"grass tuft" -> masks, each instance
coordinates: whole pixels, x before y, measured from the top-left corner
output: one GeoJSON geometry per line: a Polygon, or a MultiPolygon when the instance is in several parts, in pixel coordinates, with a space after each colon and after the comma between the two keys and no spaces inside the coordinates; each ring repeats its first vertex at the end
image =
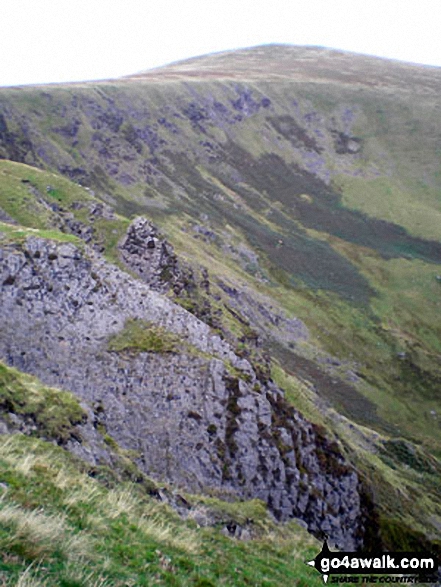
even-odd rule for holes
{"type": "Polygon", "coordinates": [[[144,352],[163,353],[177,353],[182,340],[176,335],[159,326],[152,323],[134,319],[128,319],[125,324],[123,330],[114,335],[109,339],[108,346],[108,350],[117,352],[128,351],[134,353],[144,352]]]}
{"type": "Polygon", "coordinates": [[[50,515],[39,511],[27,510],[15,504],[6,504],[4,497],[0,502],[0,524],[8,531],[8,536],[0,538],[0,543],[3,549],[7,549],[27,559],[41,559],[58,552],[66,559],[75,560],[90,553],[90,539],[84,535],[76,535],[72,534],[66,522],[66,516],[62,514],[50,515]]]}
{"type": "MultiPolygon", "coordinates": [[[[12,413],[22,417],[28,423],[36,428],[40,435],[56,440],[61,443],[67,441],[74,432],[75,426],[83,422],[86,416],[77,399],[71,393],[42,385],[38,380],[33,377],[24,374],[0,362],[0,409],[8,413],[12,413]]],[[[33,455],[30,455],[30,463],[33,455]]],[[[27,466],[24,462],[22,466],[27,466]]]]}
{"type": "MultiPolygon", "coordinates": [[[[19,435],[0,437],[0,479],[8,486],[0,501],[0,584],[30,587],[109,587],[165,585],[180,585],[187,587],[198,585],[238,585],[263,585],[273,587],[286,583],[319,587],[321,577],[303,563],[319,553],[320,545],[302,529],[292,524],[278,527],[268,519],[266,528],[262,528],[258,539],[241,542],[224,536],[215,528],[200,528],[192,521],[185,522],[168,506],[149,497],[139,485],[127,483],[117,484],[112,488],[87,474],[84,464],[61,448],[39,440],[19,435]],[[25,466],[21,465],[27,456],[32,457],[25,466]]],[[[243,518],[265,516],[265,508],[259,503],[222,504],[219,499],[208,506],[243,518]]],[[[190,503],[197,499],[187,495],[190,503]]]]}

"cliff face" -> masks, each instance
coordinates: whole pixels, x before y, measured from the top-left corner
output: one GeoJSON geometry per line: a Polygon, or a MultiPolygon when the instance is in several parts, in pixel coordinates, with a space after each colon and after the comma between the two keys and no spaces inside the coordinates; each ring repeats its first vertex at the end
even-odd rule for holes
{"type": "MultiPolygon", "coordinates": [[[[0,337],[0,355],[10,365],[39,377],[44,383],[70,390],[80,397],[93,413],[94,426],[103,426],[122,448],[132,450],[139,468],[155,478],[166,480],[191,490],[219,489],[238,497],[264,499],[278,519],[285,520],[293,516],[303,519],[313,533],[324,533],[342,547],[355,548],[363,543],[364,525],[360,483],[355,471],[344,459],[335,444],[326,439],[322,430],[308,422],[284,401],[283,393],[273,384],[259,381],[250,364],[242,359],[205,324],[146,285],[106,262],[90,249],[32,237],[21,244],[9,243],[0,252],[2,326],[0,337]],[[170,348],[142,350],[132,341],[116,344],[131,324],[143,325],[145,332],[161,328],[162,341],[170,341],[170,348]]],[[[88,459],[99,458],[88,450],[86,429],[82,441],[70,440],[69,449],[88,459]]]]}
{"type": "Polygon", "coordinates": [[[91,461],[108,459],[92,430],[103,430],[128,450],[142,470],[193,489],[213,488],[238,496],[261,496],[278,517],[300,516],[314,532],[322,531],[347,544],[358,544],[364,531],[362,490],[354,472],[317,426],[308,423],[298,412],[327,427],[330,437],[341,439],[347,457],[372,491],[378,518],[373,530],[390,551],[441,535],[440,464],[441,315],[439,311],[441,224],[439,157],[441,76],[436,70],[312,49],[268,47],[206,58],[129,78],[99,83],[0,90],[0,177],[0,217],[5,273],[1,283],[1,353],[7,362],[80,396],[90,419],[82,427],[83,443],[70,439],[69,448],[91,461]]]}

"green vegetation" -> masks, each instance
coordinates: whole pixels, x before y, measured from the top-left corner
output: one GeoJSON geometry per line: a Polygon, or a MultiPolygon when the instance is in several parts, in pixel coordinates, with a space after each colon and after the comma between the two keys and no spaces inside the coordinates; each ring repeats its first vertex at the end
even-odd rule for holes
{"type": "Polygon", "coordinates": [[[125,322],[124,329],[112,336],[108,342],[108,350],[118,352],[127,351],[135,353],[143,352],[166,353],[175,353],[179,352],[182,345],[181,339],[176,335],[155,324],[134,319],[129,319],[125,322]]]}
{"type": "Polygon", "coordinates": [[[342,176],[335,179],[336,185],[342,190],[343,202],[346,206],[358,209],[372,217],[380,218],[401,225],[413,235],[428,239],[441,240],[441,210],[438,191],[432,187],[415,183],[416,185],[403,188],[397,186],[393,179],[383,177],[369,180],[346,176],[342,176]],[[360,199],[360,194],[364,195],[360,199]]]}
{"type": "MultiPolygon", "coordinates": [[[[91,234],[91,243],[103,247],[107,258],[117,263],[117,245],[134,213],[151,217],[190,265],[210,268],[210,293],[177,300],[195,315],[210,307],[204,318],[243,356],[258,366],[260,355],[237,308],[243,304],[272,359],[272,376],[286,391],[287,398],[310,419],[344,439],[349,456],[366,477],[382,514],[382,529],[390,544],[407,544],[410,532],[439,534],[439,471],[431,459],[440,456],[441,269],[439,109],[440,81],[437,72],[395,63],[378,66],[373,60],[298,48],[269,48],[212,56],[166,69],[175,73],[169,78],[156,71],[144,79],[68,87],[1,90],[0,101],[6,106],[9,140],[0,144],[0,156],[31,162],[36,167],[0,160],[0,208],[21,225],[0,224],[2,240],[20,241],[32,234],[60,240],[75,240],[59,219],[69,217],[91,234]],[[311,337],[299,343],[278,315],[302,319],[311,337]],[[91,209],[105,201],[124,216],[92,216],[91,209]],[[90,191],[52,171],[59,169],[90,187],[90,191]]],[[[114,352],[179,352],[183,342],[158,326],[131,321],[108,342],[114,352]]]]}
{"type": "Polygon", "coordinates": [[[387,461],[390,466],[395,467],[391,460],[412,468],[416,471],[423,473],[440,474],[441,472],[440,464],[435,459],[431,459],[428,455],[424,454],[422,450],[408,442],[402,439],[392,439],[394,440],[384,441],[381,449],[381,453],[387,461]]]}
{"type": "Polygon", "coordinates": [[[93,201],[92,197],[82,188],[62,176],[22,164],[9,161],[0,161],[0,206],[15,220],[24,226],[42,229],[52,228],[55,217],[55,212],[50,205],[54,203],[68,207],[75,202],[89,202],[93,201]]]}
{"type": "MultiPolygon", "coordinates": [[[[259,585],[268,587],[286,584],[308,587],[323,584],[320,575],[304,563],[316,555],[320,548],[320,544],[294,523],[277,526],[267,518],[264,528],[260,528],[259,537],[243,542],[225,537],[216,528],[200,528],[192,521],[184,522],[168,507],[147,496],[139,486],[127,483],[110,486],[89,475],[86,465],[60,449],[38,440],[20,436],[3,436],[0,440],[0,478],[2,485],[0,499],[0,579],[6,587],[21,584],[50,587],[89,587],[93,585],[125,586],[178,585],[186,586],[259,585]]],[[[222,504],[217,500],[208,500],[216,510],[223,509],[229,514],[242,510],[247,518],[257,514],[261,519],[265,516],[263,506],[256,504],[222,504]]]]}
{"type": "Polygon", "coordinates": [[[269,529],[273,527],[269,518],[266,506],[262,501],[256,499],[248,501],[224,501],[214,497],[198,496],[192,498],[194,503],[204,505],[213,517],[218,519],[218,525],[223,526],[227,523],[233,522],[243,526],[248,524],[254,529],[256,534],[265,534],[269,529]]]}
{"type": "MultiPolygon", "coordinates": [[[[308,417],[313,421],[324,425],[327,430],[332,430],[348,459],[356,466],[368,492],[369,498],[375,506],[381,539],[386,549],[406,550],[410,543],[415,550],[426,548],[441,549],[441,542],[438,537],[437,528],[441,520],[440,495],[441,462],[433,457],[426,448],[403,439],[380,436],[368,428],[356,424],[343,418],[330,407],[310,400],[306,389],[301,392],[302,404],[297,393],[294,397],[291,390],[288,386],[287,399],[298,407],[305,405],[305,394],[308,399],[308,417]]],[[[284,379],[289,383],[292,377],[275,372],[277,382],[284,379]]],[[[379,539],[374,536],[374,543],[379,539]]]]}
{"type": "Polygon", "coordinates": [[[46,438],[53,439],[60,443],[67,441],[75,430],[75,426],[85,420],[85,413],[75,396],[67,392],[44,386],[35,378],[24,374],[0,362],[0,410],[4,412],[6,420],[8,420],[8,414],[14,414],[23,418],[25,422],[35,427],[35,433],[46,438]]]}
{"type": "Polygon", "coordinates": [[[298,379],[283,369],[278,362],[273,362],[271,372],[272,377],[278,386],[284,390],[286,399],[310,421],[322,425],[325,423],[325,417],[316,406],[314,395],[308,387],[298,379]]]}
{"type": "Polygon", "coordinates": [[[386,549],[406,550],[410,541],[415,549],[429,548],[432,541],[432,547],[441,551],[441,543],[436,529],[441,521],[440,495],[440,486],[441,464],[420,447],[408,442],[386,439],[378,443],[377,452],[367,451],[360,446],[356,447],[355,437],[345,437],[352,445],[352,459],[358,468],[362,477],[370,488],[371,498],[376,505],[381,537],[386,549]]]}
{"type": "Polygon", "coordinates": [[[8,224],[0,221],[0,239],[4,242],[11,242],[20,243],[24,242],[27,238],[32,236],[60,242],[71,242],[81,247],[82,243],[78,238],[69,234],[65,234],[54,230],[41,230],[8,224]]]}
{"type": "Polygon", "coordinates": [[[54,240],[81,243],[81,237],[88,234],[92,242],[103,246],[104,253],[110,261],[115,262],[119,259],[115,248],[126,231],[130,221],[114,213],[113,217],[103,217],[98,214],[94,214],[93,210],[100,209],[102,203],[91,195],[89,191],[60,175],[11,161],[0,160],[0,208],[21,226],[15,226],[0,222],[0,231],[6,234],[9,239],[18,240],[31,235],[54,240]]]}
{"type": "MultiPolygon", "coordinates": [[[[382,542],[390,549],[405,550],[410,543],[414,549],[430,548],[427,534],[433,538],[432,547],[441,548],[441,542],[434,538],[437,534],[437,526],[441,521],[440,495],[441,462],[431,455],[435,443],[427,441],[423,446],[401,438],[389,437],[384,433],[380,436],[367,427],[355,424],[354,420],[364,421],[365,416],[353,411],[350,419],[342,418],[331,405],[323,404],[311,390],[310,385],[298,379],[300,374],[298,369],[297,377],[284,371],[279,365],[274,364],[272,370],[273,379],[285,390],[287,400],[306,415],[309,420],[323,426],[329,431],[333,431],[348,459],[355,464],[368,490],[370,500],[375,504],[382,542]]],[[[386,396],[383,405],[378,401],[379,405],[402,413],[404,407],[396,397],[389,407],[386,396]]],[[[437,439],[437,432],[433,428],[425,434],[430,438],[437,439]]],[[[351,402],[347,401],[345,408],[356,407],[351,402]]],[[[412,411],[414,417],[418,417],[416,411],[412,411]]],[[[419,427],[414,425],[413,432],[419,427]]],[[[385,425],[380,422],[379,428],[385,425]]],[[[396,415],[397,421],[401,417],[396,415]]]]}

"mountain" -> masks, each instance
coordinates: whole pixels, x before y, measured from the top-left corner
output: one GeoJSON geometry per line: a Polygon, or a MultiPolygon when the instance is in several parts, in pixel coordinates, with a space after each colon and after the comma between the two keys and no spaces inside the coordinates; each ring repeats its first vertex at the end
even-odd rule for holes
{"type": "MultiPolygon", "coordinates": [[[[0,352],[5,373],[1,390],[3,433],[37,435],[64,447],[92,469],[110,467],[117,478],[113,483],[169,484],[167,501],[178,510],[176,492],[191,492],[185,499],[192,513],[204,494],[228,501],[261,499],[280,523],[295,517],[317,537],[325,535],[342,548],[435,549],[441,545],[440,475],[441,279],[440,70],[325,49],[272,45],[197,58],[112,81],[0,89],[0,197],[2,322],[0,352]],[[79,408],[57,406],[63,426],[55,425],[30,392],[36,384],[40,389],[63,390],[79,408]],[[20,381],[20,401],[9,382],[20,381]]],[[[50,391],[50,405],[63,392],[50,391]]]]}

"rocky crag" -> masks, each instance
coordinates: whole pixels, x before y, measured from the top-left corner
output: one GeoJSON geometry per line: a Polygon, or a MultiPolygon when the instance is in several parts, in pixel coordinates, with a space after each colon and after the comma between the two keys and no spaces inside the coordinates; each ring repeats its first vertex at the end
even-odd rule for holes
{"type": "Polygon", "coordinates": [[[158,234],[158,229],[144,217],[138,217],[130,226],[128,231],[119,248],[121,259],[135,274],[157,291],[166,292],[172,285],[175,293],[179,293],[185,286],[183,282],[183,272],[171,245],[158,234]]]}
{"type": "Polygon", "coordinates": [[[325,534],[342,547],[355,548],[363,544],[366,520],[360,480],[335,443],[328,440],[320,428],[308,422],[284,400],[283,393],[270,381],[260,381],[249,362],[237,356],[229,346],[204,323],[147,285],[110,264],[89,247],[31,237],[22,243],[7,243],[0,252],[2,327],[0,338],[0,356],[10,365],[37,376],[46,384],[72,391],[83,401],[89,413],[89,426],[83,426],[81,438],[68,440],[68,448],[84,458],[98,462],[107,456],[94,450],[93,425],[104,429],[122,448],[130,450],[138,467],[151,476],[194,491],[220,490],[238,498],[259,498],[265,501],[278,519],[302,518],[312,533],[325,534]],[[130,327],[134,323],[147,332],[158,331],[169,347],[138,346],[130,337],[130,327]],[[125,334],[124,343],[115,344],[125,334]]]}
{"type": "Polygon", "coordinates": [[[314,532],[326,532],[327,523],[344,525],[351,507],[362,536],[361,489],[338,514],[334,481],[348,479],[337,449],[316,426],[308,425],[298,414],[326,427],[328,438],[336,438],[372,495],[378,517],[369,525],[386,549],[397,551],[439,543],[441,523],[440,411],[441,323],[439,308],[441,249],[439,149],[441,77],[438,70],[312,48],[269,46],[205,57],[131,77],[103,82],[0,90],[0,227],[8,260],[22,259],[23,271],[6,271],[1,294],[18,300],[4,310],[4,359],[80,396],[88,415],[81,444],[73,437],[68,446],[93,462],[113,458],[93,434],[100,431],[129,449],[138,466],[158,478],[195,488],[229,492],[236,496],[261,495],[279,517],[300,516],[314,532]],[[47,238],[45,247],[30,253],[36,236],[47,238]],[[315,465],[334,489],[316,482],[315,465]],[[78,259],[63,258],[75,246],[78,259]],[[75,276],[71,263],[84,273],[75,276]]]}

